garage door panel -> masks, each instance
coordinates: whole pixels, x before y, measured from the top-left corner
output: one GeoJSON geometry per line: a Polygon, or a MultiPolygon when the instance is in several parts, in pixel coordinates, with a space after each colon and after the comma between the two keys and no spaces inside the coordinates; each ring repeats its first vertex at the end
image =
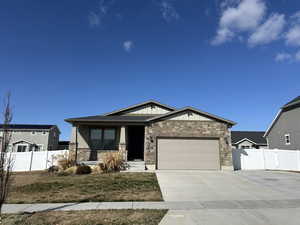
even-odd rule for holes
{"type": "Polygon", "coordinates": [[[216,170],[220,169],[219,150],[219,143],[217,139],[184,139],[158,138],[158,169],[193,169],[212,170],[216,170]]]}

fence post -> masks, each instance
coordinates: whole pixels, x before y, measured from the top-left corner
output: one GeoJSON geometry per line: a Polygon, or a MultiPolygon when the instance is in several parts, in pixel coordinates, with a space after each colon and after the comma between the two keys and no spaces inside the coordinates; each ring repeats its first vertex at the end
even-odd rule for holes
{"type": "Polygon", "coordinates": [[[297,153],[297,166],[299,172],[300,170],[300,150],[298,150],[297,153]]]}
{"type": "Polygon", "coordinates": [[[265,149],[261,149],[264,151],[262,151],[263,157],[263,166],[264,170],[268,169],[266,167],[266,162],[265,153],[265,149]]]}
{"type": "Polygon", "coordinates": [[[32,167],[33,155],[33,151],[31,151],[31,155],[30,164],[29,171],[31,171],[32,167]]]}
{"type": "Polygon", "coordinates": [[[49,168],[48,167],[48,149],[46,152],[46,160],[45,169],[49,168]]]}

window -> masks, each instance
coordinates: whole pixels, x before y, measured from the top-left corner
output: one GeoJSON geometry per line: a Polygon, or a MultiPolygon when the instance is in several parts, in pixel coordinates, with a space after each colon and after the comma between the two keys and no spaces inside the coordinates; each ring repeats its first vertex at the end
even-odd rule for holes
{"type": "Polygon", "coordinates": [[[37,144],[39,145],[35,145],[33,148],[34,151],[43,151],[43,145],[41,144],[37,144]]]}
{"type": "Polygon", "coordinates": [[[28,145],[18,145],[17,148],[17,152],[26,152],[27,146],[28,145]]]}
{"type": "Polygon", "coordinates": [[[241,148],[244,149],[250,149],[250,146],[242,145],[241,148]]]}
{"type": "Polygon", "coordinates": [[[34,131],[32,131],[31,134],[34,135],[37,133],[34,131]]]}
{"type": "Polygon", "coordinates": [[[45,135],[46,133],[46,131],[43,131],[42,134],[45,135]]]}
{"type": "Polygon", "coordinates": [[[94,128],[90,130],[90,137],[92,148],[96,150],[115,150],[116,148],[116,129],[112,128],[98,128],[94,129],[94,128]]]}
{"type": "Polygon", "coordinates": [[[285,134],[285,143],[286,145],[290,145],[290,134],[285,134]]]}

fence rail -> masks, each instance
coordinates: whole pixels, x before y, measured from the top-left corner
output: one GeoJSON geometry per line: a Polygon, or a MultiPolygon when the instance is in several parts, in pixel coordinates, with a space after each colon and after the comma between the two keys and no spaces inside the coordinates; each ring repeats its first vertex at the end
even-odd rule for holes
{"type": "Polygon", "coordinates": [[[300,171],[300,150],[290,151],[292,150],[270,149],[233,149],[233,164],[235,170],[268,170],[266,169],[273,170],[287,170],[300,171]]]}
{"type": "Polygon", "coordinates": [[[29,171],[45,170],[46,169],[53,165],[56,165],[56,161],[55,156],[65,154],[69,152],[68,150],[60,150],[56,151],[42,151],[38,152],[33,151],[29,152],[18,152],[6,153],[11,155],[14,161],[13,164],[13,169],[12,169],[14,172],[29,171]]]}

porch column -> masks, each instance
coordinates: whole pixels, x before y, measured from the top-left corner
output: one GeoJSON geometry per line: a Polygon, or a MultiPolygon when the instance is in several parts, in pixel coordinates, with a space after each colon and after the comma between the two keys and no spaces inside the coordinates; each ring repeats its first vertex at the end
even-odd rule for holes
{"type": "Polygon", "coordinates": [[[120,138],[119,147],[119,151],[123,153],[123,156],[126,161],[127,161],[127,156],[126,141],[126,127],[124,126],[122,126],[120,132],[120,138]]]}

